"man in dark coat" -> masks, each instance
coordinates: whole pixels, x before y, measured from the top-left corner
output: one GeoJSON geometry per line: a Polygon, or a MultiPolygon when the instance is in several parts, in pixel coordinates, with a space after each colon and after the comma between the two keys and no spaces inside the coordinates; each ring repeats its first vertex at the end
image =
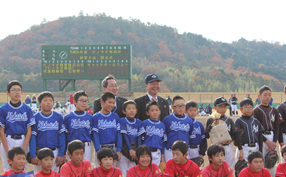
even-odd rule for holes
{"type": "Polygon", "coordinates": [[[143,121],[144,120],[149,118],[150,117],[146,115],[146,105],[148,102],[153,100],[157,102],[161,111],[160,118],[161,122],[168,114],[169,116],[169,108],[168,101],[165,99],[157,95],[160,89],[160,85],[159,82],[163,81],[161,80],[160,80],[158,76],[155,74],[148,74],[145,78],[145,84],[144,84],[147,91],[147,94],[143,96],[139,97],[134,100],[136,102],[137,106],[137,113],[135,117],[143,121]]]}
{"type": "MultiPolygon", "coordinates": [[[[116,79],[113,75],[109,75],[103,79],[102,82],[103,91],[106,92],[110,92],[114,94],[116,99],[115,106],[115,108],[111,111],[117,113],[120,118],[123,117],[125,117],[125,113],[124,115],[122,111],[122,106],[125,101],[127,101],[127,99],[123,97],[121,97],[117,95],[118,91],[118,87],[116,79]]],[[[100,101],[101,97],[94,100],[93,110],[93,114],[101,110],[101,105],[100,101]]]]}

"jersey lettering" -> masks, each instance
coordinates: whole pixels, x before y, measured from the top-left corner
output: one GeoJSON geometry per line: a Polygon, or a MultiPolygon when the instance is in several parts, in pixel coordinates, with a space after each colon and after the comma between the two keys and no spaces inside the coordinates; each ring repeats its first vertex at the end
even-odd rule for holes
{"type": "Polygon", "coordinates": [[[164,129],[163,128],[159,129],[161,128],[155,128],[155,126],[147,126],[146,129],[146,133],[148,136],[152,136],[156,135],[160,137],[163,137],[164,133],[164,129]]]}
{"type": "Polygon", "coordinates": [[[37,127],[39,131],[55,130],[58,130],[59,129],[59,125],[58,121],[53,122],[49,122],[49,123],[46,121],[40,121],[39,120],[38,125],[37,127]]]}
{"type": "Polygon", "coordinates": [[[25,111],[22,115],[21,113],[17,114],[17,112],[8,112],[7,117],[7,119],[6,120],[12,123],[13,123],[17,121],[27,121],[28,119],[27,114],[25,111]]]}
{"type": "Polygon", "coordinates": [[[194,126],[194,131],[192,131],[196,134],[202,135],[201,134],[201,128],[199,127],[195,128],[194,126]]]}
{"type": "Polygon", "coordinates": [[[230,133],[231,129],[231,124],[227,125],[227,129],[230,133]]]}
{"type": "Polygon", "coordinates": [[[184,131],[189,132],[190,126],[189,124],[184,124],[180,122],[174,121],[172,121],[171,124],[170,129],[174,131],[184,131]]]}
{"type": "Polygon", "coordinates": [[[253,132],[257,133],[258,131],[258,125],[254,126],[256,125],[253,125],[253,132]]]}
{"type": "Polygon", "coordinates": [[[88,120],[84,121],[86,120],[82,120],[82,121],[79,119],[72,119],[71,122],[71,126],[70,124],[71,128],[75,129],[84,128],[88,128],[89,130],[90,126],[90,121],[88,120]]]}
{"type": "Polygon", "coordinates": [[[113,121],[101,120],[98,121],[98,128],[104,130],[110,128],[117,128],[116,124],[116,120],[114,119],[113,121]]]}
{"type": "Polygon", "coordinates": [[[273,113],[271,116],[271,121],[274,122],[275,120],[275,115],[273,113]]]}
{"type": "Polygon", "coordinates": [[[135,128],[132,128],[132,126],[126,125],[127,133],[128,135],[132,135],[137,136],[138,132],[139,131],[135,128]]]}

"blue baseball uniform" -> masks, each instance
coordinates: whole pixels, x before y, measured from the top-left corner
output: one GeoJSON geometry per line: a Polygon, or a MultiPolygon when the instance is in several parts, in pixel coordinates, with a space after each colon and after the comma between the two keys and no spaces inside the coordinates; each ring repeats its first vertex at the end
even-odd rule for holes
{"type": "Polygon", "coordinates": [[[91,138],[92,120],[92,116],[89,114],[83,111],[75,111],[66,115],[64,119],[64,123],[67,135],[67,141],[70,142],[76,139],[80,140],[83,142],[91,142],[91,138]]]}
{"type": "MultiPolygon", "coordinates": [[[[33,114],[31,108],[25,104],[20,102],[15,105],[16,106],[12,105],[10,102],[5,104],[0,107],[0,126],[4,128],[4,132],[6,136],[7,144],[9,149],[14,146],[18,145],[22,147],[24,143],[25,137],[27,133],[27,128],[30,127],[35,124],[35,119],[33,118],[33,114]]],[[[11,167],[8,163],[5,149],[2,142],[1,147],[1,149],[0,147],[2,162],[3,160],[3,167],[4,171],[8,171],[11,167]]],[[[27,166],[27,162],[24,168],[25,170],[26,172],[27,166]]],[[[26,154],[28,152],[27,151],[28,147],[26,150],[26,154]]]]}
{"type": "MultiPolygon", "coordinates": [[[[110,112],[106,114],[101,113],[101,111],[100,111],[93,115],[93,126],[92,130],[93,140],[96,152],[102,147],[107,145],[112,147],[114,151],[119,151],[120,153],[122,146],[122,136],[120,132],[120,128],[119,117],[116,113],[112,112],[110,112]]],[[[99,165],[97,161],[97,157],[96,154],[94,159],[96,168],[98,165],[99,167],[99,165]]],[[[117,161],[115,160],[113,164],[113,166],[117,166],[117,161]]]]}
{"type": "MultiPolygon", "coordinates": [[[[166,129],[164,124],[160,121],[159,120],[157,121],[150,119],[148,119],[143,121],[142,125],[144,129],[144,133],[142,138],[143,140],[143,144],[147,145],[149,148],[158,149],[162,149],[163,145],[163,142],[167,141],[166,129]]],[[[162,151],[162,154],[164,154],[164,151],[162,151]]]]}
{"type": "Polygon", "coordinates": [[[182,116],[177,115],[175,114],[171,114],[163,119],[163,122],[166,128],[166,132],[168,141],[166,143],[166,147],[167,149],[172,147],[173,143],[178,140],[180,140],[185,141],[188,145],[189,143],[190,137],[193,131],[193,122],[191,118],[190,118],[185,114],[182,116]]]}
{"type": "MultiPolygon", "coordinates": [[[[128,140],[130,145],[131,142],[138,142],[138,137],[142,135],[144,133],[144,129],[142,127],[142,121],[136,118],[130,119],[126,117],[119,119],[120,125],[120,129],[121,134],[127,135],[128,140]]],[[[127,141],[124,141],[123,145],[127,145],[128,146],[125,142],[127,141]]]]}
{"type": "MultiPolygon", "coordinates": [[[[35,158],[36,156],[36,148],[43,148],[47,147],[54,151],[55,156],[53,165],[52,170],[58,172],[59,170],[56,166],[55,162],[56,156],[58,156],[62,157],[65,153],[65,144],[66,140],[65,135],[65,126],[63,123],[63,119],[62,115],[54,111],[53,111],[49,114],[45,114],[41,112],[36,113],[34,116],[36,123],[32,128],[32,134],[30,142],[30,152],[31,158],[35,158]]],[[[38,164],[37,166],[34,166],[34,171],[36,171],[35,173],[41,170],[41,168],[38,164]]]]}
{"type": "Polygon", "coordinates": [[[171,114],[163,119],[163,123],[165,124],[167,137],[166,147],[165,154],[165,161],[167,161],[172,158],[172,152],[171,148],[174,142],[178,140],[180,140],[185,141],[188,145],[189,143],[190,137],[192,133],[193,129],[193,122],[191,118],[190,118],[185,114],[182,116],[176,115],[178,114],[171,114]]]}
{"type": "MultiPolygon", "coordinates": [[[[130,118],[124,117],[119,120],[120,124],[120,131],[124,140],[123,145],[126,145],[129,150],[133,149],[132,148],[131,143],[137,142],[137,146],[140,146],[141,144],[141,136],[144,132],[144,130],[142,126],[142,121],[136,118],[128,119],[130,118]]],[[[121,154],[121,157],[117,165],[117,167],[121,169],[123,176],[126,176],[127,170],[133,166],[135,166],[136,165],[134,161],[130,161],[128,158],[121,154]]]]}
{"type": "Polygon", "coordinates": [[[202,123],[195,119],[191,119],[193,120],[193,131],[191,136],[189,152],[189,157],[192,158],[199,157],[197,156],[202,155],[204,156],[207,149],[207,143],[205,135],[205,131],[204,127],[202,123]]]}
{"type": "Polygon", "coordinates": [[[152,163],[156,163],[159,166],[161,159],[161,154],[164,154],[165,147],[165,143],[167,140],[166,129],[164,123],[163,123],[159,120],[153,120],[149,118],[143,121],[142,126],[144,129],[144,133],[142,136],[143,144],[147,145],[151,150],[152,152],[152,163]]]}
{"type": "Polygon", "coordinates": [[[96,137],[97,137],[94,144],[96,143],[95,148],[97,152],[100,148],[99,145],[114,144],[115,144],[117,148],[116,151],[121,151],[122,145],[122,137],[120,133],[120,129],[119,116],[115,113],[111,112],[107,114],[104,114],[99,111],[95,115],[94,113],[93,120],[94,122],[92,130],[95,138],[96,137]]]}
{"type": "Polygon", "coordinates": [[[33,114],[31,108],[25,104],[21,103],[21,104],[18,108],[13,107],[10,103],[6,103],[0,107],[0,126],[4,128],[5,130],[5,134],[8,135],[26,135],[27,131],[27,127],[29,127],[35,124],[35,119],[33,118],[33,114]]]}
{"type": "Polygon", "coordinates": [[[92,115],[84,111],[73,111],[75,112],[71,112],[65,116],[64,121],[65,128],[66,132],[66,136],[67,142],[73,141],[73,140],[77,139],[82,141],[85,145],[85,149],[84,160],[89,160],[91,163],[92,156],[91,141],[92,137],[91,134],[93,121],[92,119],[92,115]]]}

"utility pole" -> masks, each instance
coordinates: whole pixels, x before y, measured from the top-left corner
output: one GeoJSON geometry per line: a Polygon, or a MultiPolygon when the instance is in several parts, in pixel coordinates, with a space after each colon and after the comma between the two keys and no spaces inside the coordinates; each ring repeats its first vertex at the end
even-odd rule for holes
{"type": "Polygon", "coordinates": [[[250,92],[250,67],[249,54],[249,47],[248,49],[248,92],[250,92]]]}

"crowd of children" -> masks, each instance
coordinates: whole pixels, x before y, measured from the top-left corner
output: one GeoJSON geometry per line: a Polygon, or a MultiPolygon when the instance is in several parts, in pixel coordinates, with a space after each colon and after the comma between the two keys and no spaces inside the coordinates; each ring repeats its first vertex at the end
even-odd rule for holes
{"type": "Polygon", "coordinates": [[[220,177],[225,176],[230,177],[234,176],[234,166],[236,162],[245,160],[249,165],[236,175],[243,176],[286,176],[286,163],[279,164],[275,172],[275,167],[268,169],[262,167],[267,153],[271,150],[275,150],[277,139],[281,147],[281,156],[286,160],[286,148],[284,144],[284,127],[280,126],[284,119],[278,111],[283,108],[276,109],[268,105],[271,98],[271,89],[267,86],[261,87],[259,91],[260,105],[253,109],[253,101],[247,98],[240,101],[240,110],[243,115],[234,121],[225,115],[229,104],[224,97],[215,98],[213,115],[219,115],[219,117],[212,116],[207,120],[205,128],[196,118],[199,110],[197,103],[193,101],[186,102],[182,96],[175,96],[172,101],[173,114],[169,115],[160,121],[160,107],[156,101],[150,101],[146,106],[146,113],[150,118],[142,121],[135,117],[137,111],[135,102],[130,100],[125,102],[122,106],[125,117],[120,118],[113,110],[115,106],[115,96],[109,92],[105,92],[101,97],[101,110],[93,115],[86,112],[88,105],[88,95],[83,91],[78,91],[70,95],[68,108],[72,111],[63,117],[63,114],[52,110],[54,103],[54,97],[51,92],[45,91],[39,94],[37,100],[41,110],[33,115],[31,108],[20,101],[23,93],[22,83],[15,80],[7,83],[7,94],[10,98],[9,102],[0,107],[0,116],[1,158],[3,162],[4,175],[23,173],[27,171],[27,154],[30,158],[29,163],[33,164],[35,176],[39,177],[46,176],[81,177],[90,176],[138,177],[145,176],[156,177],[162,176],[169,177],[178,176],[206,177],[215,176],[220,177]],[[215,127],[221,122],[225,123],[230,139],[217,144],[207,145],[207,139],[212,137],[215,127]],[[203,159],[207,151],[209,165],[201,169],[201,163],[197,163],[194,159],[203,159]],[[96,155],[92,163],[92,153],[96,155]],[[234,145],[237,149],[235,154],[233,149],[234,145]],[[95,145],[93,150],[91,142],[95,145]],[[91,169],[93,163],[95,168],[91,169]]]}

